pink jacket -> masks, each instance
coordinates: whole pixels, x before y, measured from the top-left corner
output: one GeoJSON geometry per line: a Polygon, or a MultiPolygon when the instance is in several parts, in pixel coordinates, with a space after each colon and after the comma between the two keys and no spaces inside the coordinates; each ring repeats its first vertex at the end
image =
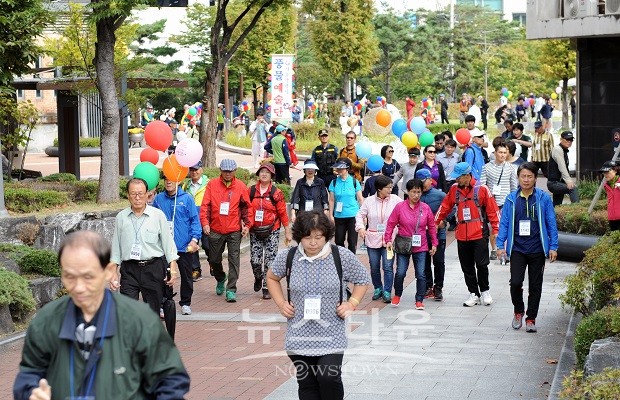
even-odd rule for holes
{"type": "Polygon", "coordinates": [[[610,187],[610,182],[606,182],[604,186],[607,195],[608,203],[608,220],[613,221],[620,220],[620,179],[616,179],[614,183],[612,180],[610,187]]]}
{"type": "Polygon", "coordinates": [[[421,246],[414,248],[413,253],[429,251],[426,232],[430,234],[432,246],[437,247],[438,243],[436,227],[434,220],[434,216],[429,206],[423,202],[419,202],[412,208],[408,200],[400,203],[396,206],[388,219],[384,240],[387,242],[391,241],[394,228],[398,225],[398,234],[406,237],[410,237],[415,233],[421,235],[421,246]],[[418,224],[418,228],[415,232],[416,224],[418,224]]]}
{"type": "Polygon", "coordinates": [[[383,239],[383,233],[378,232],[377,225],[382,224],[386,225],[389,217],[397,204],[403,201],[399,196],[392,194],[388,197],[381,199],[376,195],[371,196],[365,199],[360,208],[356,216],[356,224],[355,229],[358,231],[367,226],[366,230],[365,243],[368,248],[380,248],[385,246],[383,239]]]}

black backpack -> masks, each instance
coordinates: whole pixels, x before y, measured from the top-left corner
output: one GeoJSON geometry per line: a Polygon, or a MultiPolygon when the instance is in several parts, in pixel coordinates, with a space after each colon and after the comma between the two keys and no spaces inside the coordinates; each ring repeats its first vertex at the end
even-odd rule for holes
{"type": "MultiPolygon", "coordinates": [[[[341,259],[337,245],[331,244],[332,255],[334,259],[335,266],[340,280],[340,294],[339,298],[340,300],[339,304],[342,304],[343,294],[342,283],[343,275],[341,259]]],[[[290,277],[293,259],[298,247],[299,246],[295,246],[290,248],[287,255],[286,266],[287,299],[290,304],[290,277]]],[[[351,297],[351,291],[347,286],[346,292],[347,300],[351,297]]]]}
{"type": "MultiPolygon", "coordinates": [[[[273,184],[272,183],[271,189],[268,195],[269,198],[274,206],[275,207],[277,202],[275,201],[274,197],[277,187],[273,184]]],[[[249,194],[250,202],[254,202],[253,201],[256,196],[256,185],[255,187],[254,185],[250,187],[249,194]]],[[[263,198],[266,196],[258,196],[263,198]]]]}

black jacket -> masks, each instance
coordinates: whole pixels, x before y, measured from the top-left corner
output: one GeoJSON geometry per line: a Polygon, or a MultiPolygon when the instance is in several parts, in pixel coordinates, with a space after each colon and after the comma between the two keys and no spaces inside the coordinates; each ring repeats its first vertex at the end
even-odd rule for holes
{"type": "Polygon", "coordinates": [[[291,197],[291,207],[298,211],[305,211],[305,202],[312,200],[314,204],[313,209],[321,211],[329,208],[328,201],[328,194],[324,182],[321,178],[317,177],[314,178],[312,185],[308,185],[305,178],[298,179],[291,197]]]}
{"type": "Polygon", "coordinates": [[[326,176],[330,176],[333,175],[332,167],[338,157],[338,149],[332,144],[328,144],[324,150],[322,145],[317,146],[312,152],[311,159],[315,161],[320,171],[317,171],[317,175],[322,178],[326,176]]]}

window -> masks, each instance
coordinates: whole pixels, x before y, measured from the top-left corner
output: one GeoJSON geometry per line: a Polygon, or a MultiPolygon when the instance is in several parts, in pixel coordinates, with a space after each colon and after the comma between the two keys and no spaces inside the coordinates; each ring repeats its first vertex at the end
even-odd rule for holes
{"type": "Polygon", "coordinates": [[[17,98],[22,99],[24,98],[24,91],[22,89],[18,89],[17,92],[17,98]]]}
{"type": "Polygon", "coordinates": [[[526,13],[513,13],[513,21],[517,22],[522,27],[526,25],[526,13]]]}
{"type": "Polygon", "coordinates": [[[43,94],[41,90],[37,90],[35,91],[36,93],[36,98],[40,99],[43,98],[43,94]]]}

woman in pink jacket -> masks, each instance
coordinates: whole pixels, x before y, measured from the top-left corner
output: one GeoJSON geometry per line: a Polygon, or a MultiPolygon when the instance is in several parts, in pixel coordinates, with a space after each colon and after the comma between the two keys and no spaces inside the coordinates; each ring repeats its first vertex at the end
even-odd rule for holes
{"type": "Polygon", "coordinates": [[[392,302],[391,293],[393,282],[393,257],[388,257],[383,236],[385,232],[388,219],[396,205],[403,201],[400,197],[391,193],[393,186],[392,180],[385,175],[378,175],[375,179],[376,194],[365,199],[356,216],[356,224],[355,229],[366,244],[369,260],[372,281],[374,288],[373,300],[383,299],[386,304],[392,302]],[[383,271],[384,282],[381,281],[381,263],[383,271]]]}
{"type": "Polygon", "coordinates": [[[608,219],[610,231],[616,231],[620,230],[620,172],[620,166],[617,161],[607,161],[599,171],[604,173],[605,183],[604,187],[606,191],[608,202],[608,219]]]}
{"type": "Polygon", "coordinates": [[[438,244],[437,233],[433,213],[427,204],[420,202],[424,183],[419,179],[411,179],[406,185],[408,200],[397,205],[388,219],[386,230],[384,235],[387,251],[396,253],[397,267],[394,283],[395,295],[392,300],[392,306],[398,306],[402,295],[404,281],[409,264],[409,258],[412,257],[415,270],[416,283],[415,309],[424,310],[423,302],[426,290],[425,266],[426,252],[433,256],[438,244]],[[398,233],[392,241],[393,229],[398,225],[398,233]],[[431,239],[431,247],[430,251],[427,239],[427,229],[431,239]]]}

